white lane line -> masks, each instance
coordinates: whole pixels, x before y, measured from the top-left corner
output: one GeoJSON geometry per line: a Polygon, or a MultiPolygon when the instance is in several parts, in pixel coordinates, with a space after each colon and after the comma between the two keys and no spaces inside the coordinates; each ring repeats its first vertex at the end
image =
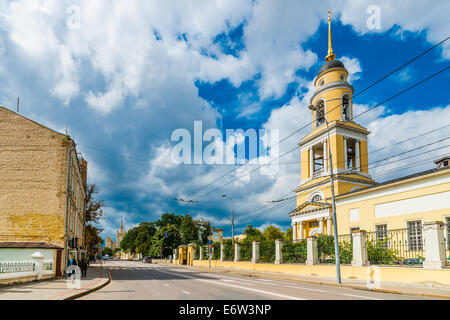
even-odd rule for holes
{"type": "Polygon", "coordinates": [[[275,282],[273,280],[263,279],[259,279],[260,281],[269,282],[275,282]]]}
{"type": "Polygon", "coordinates": [[[377,298],[365,296],[355,295],[351,294],[347,294],[341,293],[341,295],[343,295],[353,297],[364,299],[377,300],[385,300],[383,299],[377,298]]]}
{"type": "Polygon", "coordinates": [[[287,287],[291,288],[304,290],[311,291],[319,292],[324,293],[327,291],[323,290],[315,289],[303,287],[293,286],[285,285],[285,287],[287,287]]]}
{"type": "Polygon", "coordinates": [[[287,299],[296,300],[307,300],[304,298],[300,298],[286,295],[267,291],[263,290],[245,287],[226,283],[209,280],[203,279],[199,279],[192,277],[184,275],[182,275],[172,272],[165,270],[164,271],[160,270],[159,269],[160,272],[174,274],[183,277],[200,281],[208,282],[213,284],[231,287],[242,289],[255,292],[287,299]]]}
{"type": "Polygon", "coordinates": [[[190,295],[191,293],[187,291],[181,291],[184,293],[190,295]]]}

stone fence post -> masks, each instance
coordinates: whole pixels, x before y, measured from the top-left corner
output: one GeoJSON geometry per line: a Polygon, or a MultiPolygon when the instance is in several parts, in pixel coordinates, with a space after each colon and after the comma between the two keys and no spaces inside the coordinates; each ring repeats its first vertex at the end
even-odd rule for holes
{"type": "Polygon", "coordinates": [[[234,258],[234,262],[238,262],[240,259],[240,255],[241,245],[239,243],[235,243],[234,258]]]}
{"type": "Polygon", "coordinates": [[[35,269],[37,277],[37,280],[41,280],[42,279],[43,271],[43,262],[45,257],[43,256],[41,252],[36,252],[32,254],[31,257],[33,260],[35,265],[35,269]]]}
{"type": "Polygon", "coordinates": [[[209,255],[210,260],[212,260],[214,256],[214,246],[211,245],[210,252],[210,257],[209,255]]]}
{"type": "Polygon", "coordinates": [[[431,221],[429,222],[425,222],[423,228],[424,233],[425,251],[425,260],[423,263],[423,269],[441,269],[445,266],[446,260],[446,250],[444,240],[444,226],[443,222],[439,221],[431,221]]]}
{"type": "Polygon", "coordinates": [[[308,237],[307,240],[307,256],[306,265],[314,265],[318,264],[318,255],[317,238],[315,237],[308,237]]]}
{"type": "Polygon", "coordinates": [[[366,235],[366,231],[362,230],[358,230],[352,233],[353,249],[352,267],[360,267],[369,265],[367,247],[366,235]]]}
{"type": "Polygon", "coordinates": [[[282,251],[283,241],[281,240],[275,240],[275,264],[282,264],[283,260],[282,259],[282,251]]]}
{"type": "Polygon", "coordinates": [[[220,261],[223,262],[225,258],[224,252],[225,246],[224,244],[220,244],[220,261]]]}
{"type": "Polygon", "coordinates": [[[260,246],[259,248],[260,243],[256,241],[253,241],[252,244],[252,263],[254,264],[259,263],[260,259],[260,246]]]}

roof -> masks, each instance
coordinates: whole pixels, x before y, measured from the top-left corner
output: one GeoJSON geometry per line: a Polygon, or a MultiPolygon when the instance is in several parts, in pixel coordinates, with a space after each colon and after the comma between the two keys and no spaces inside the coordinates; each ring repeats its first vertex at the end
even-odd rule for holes
{"type": "Polygon", "coordinates": [[[335,59],[326,63],[320,68],[318,73],[319,75],[327,70],[334,68],[344,68],[345,70],[345,67],[343,63],[340,61],[335,59]]]}
{"type": "Polygon", "coordinates": [[[49,243],[41,242],[0,242],[0,248],[30,248],[51,249],[65,249],[63,248],[49,243]]]}
{"type": "Polygon", "coordinates": [[[450,155],[448,155],[443,157],[442,157],[434,161],[435,164],[437,164],[445,160],[446,160],[450,159],[450,155]]]}
{"type": "Polygon", "coordinates": [[[448,170],[450,170],[450,166],[448,167],[440,168],[436,168],[429,170],[424,171],[406,176],[387,181],[381,183],[377,183],[371,186],[352,191],[338,195],[336,198],[339,198],[344,196],[351,195],[364,192],[368,190],[387,185],[414,178],[419,177],[438,172],[448,170]]]}

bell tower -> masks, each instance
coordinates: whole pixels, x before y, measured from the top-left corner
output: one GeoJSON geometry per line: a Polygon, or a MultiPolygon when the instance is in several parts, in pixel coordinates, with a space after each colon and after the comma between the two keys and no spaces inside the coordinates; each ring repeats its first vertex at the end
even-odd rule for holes
{"type": "Polygon", "coordinates": [[[290,213],[293,224],[294,239],[302,239],[315,234],[332,234],[331,205],[331,175],[329,156],[331,152],[333,168],[335,195],[346,193],[358,188],[369,186],[375,183],[370,177],[368,169],[368,152],[367,137],[370,132],[365,128],[353,121],[354,113],[352,99],[354,89],[348,82],[348,72],[343,63],[335,58],[332,47],[331,34],[331,12],[328,11],[328,53],[325,59],[325,63],[320,69],[314,81],[315,91],[310,100],[312,131],[303,138],[299,144],[301,151],[301,179],[300,186],[296,189],[297,195],[297,208],[290,213]]]}

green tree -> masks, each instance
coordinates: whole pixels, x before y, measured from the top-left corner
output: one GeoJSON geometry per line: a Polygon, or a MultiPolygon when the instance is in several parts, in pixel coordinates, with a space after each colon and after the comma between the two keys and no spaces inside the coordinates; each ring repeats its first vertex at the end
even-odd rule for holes
{"type": "Polygon", "coordinates": [[[285,233],[284,238],[287,241],[292,241],[293,239],[293,232],[292,228],[288,228],[285,233]]]}
{"type": "Polygon", "coordinates": [[[197,225],[189,214],[186,214],[182,221],[180,229],[181,235],[181,242],[184,244],[194,243],[198,243],[199,241],[198,227],[197,225]]]}
{"type": "Polygon", "coordinates": [[[263,238],[266,240],[275,240],[279,239],[280,240],[284,239],[284,235],[282,231],[278,228],[272,225],[270,225],[264,230],[263,234],[263,238]]]}
{"type": "Polygon", "coordinates": [[[155,223],[151,222],[141,222],[136,228],[136,237],[134,240],[134,244],[135,252],[137,253],[146,254],[147,252],[150,248],[152,244],[152,239],[157,230],[155,223]]]}
{"type": "Polygon", "coordinates": [[[151,240],[152,243],[147,252],[147,255],[155,257],[166,257],[172,254],[173,250],[179,246],[181,241],[180,234],[176,225],[166,225],[166,226],[158,228],[151,240]]]}
{"type": "Polygon", "coordinates": [[[138,232],[137,227],[130,229],[129,229],[125,234],[123,238],[120,243],[120,247],[124,250],[128,252],[133,252],[134,254],[136,247],[135,242],[138,232]]]}
{"type": "Polygon", "coordinates": [[[87,250],[91,256],[96,254],[96,249],[98,245],[103,243],[103,239],[101,238],[100,233],[103,230],[90,225],[86,225],[85,228],[85,238],[87,250]]]}
{"type": "Polygon", "coordinates": [[[212,231],[210,223],[208,222],[202,229],[200,235],[200,244],[202,245],[206,245],[208,242],[208,238],[211,234],[212,236],[212,231]]]}
{"type": "Polygon", "coordinates": [[[183,220],[183,216],[181,215],[177,215],[173,213],[163,213],[158,221],[156,221],[156,225],[158,228],[163,227],[169,225],[174,225],[178,228],[180,228],[183,220]]]}
{"type": "Polygon", "coordinates": [[[249,242],[251,243],[253,241],[261,241],[263,238],[262,232],[259,229],[253,228],[253,226],[249,224],[244,231],[244,233],[246,236],[242,242],[249,242]]]}
{"type": "Polygon", "coordinates": [[[113,256],[113,252],[111,248],[107,247],[106,246],[103,250],[102,254],[103,256],[107,255],[109,256],[113,256]]]}
{"type": "Polygon", "coordinates": [[[100,234],[103,230],[95,226],[95,224],[99,224],[101,219],[103,218],[103,212],[102,208],[106,206],[103,200],[97,200],[94,195],[98,193],[98,189],[95,184],[87,185],[86,196],[85,221],[85,238],[86,248],[90,255],[93,255],[96,247],[104,241],[100,236],[100,234]]]}

